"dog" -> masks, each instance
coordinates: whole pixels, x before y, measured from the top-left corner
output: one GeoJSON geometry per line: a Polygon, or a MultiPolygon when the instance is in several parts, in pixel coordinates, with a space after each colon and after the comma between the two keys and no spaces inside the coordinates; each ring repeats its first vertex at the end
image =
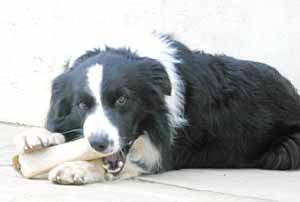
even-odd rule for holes
{"type": "Polygon", "coordinates": [[[91,146],[96,150],[110,155],[102,160],[67,162],[50,171],[49,178],[52,182],[62,184],[82,184],[119,179],[125,179],[147,174],[155,174],[173,170],[188,168],[254,168],[276,170],[300,169],[300,98],[295,87],[274,68],[262,63],[237,59],[224,55],[215,55],[189,49],[186,45],[170,36],[153,33],[145,38],[138,37],[130,41],[124,41],[123,45],[113,46],[109,44],[82,53],[68,64],[66,70],[53,81],[50,107],[47,118],[46,128],[60,137],[56,138],[46,137],[38,137],[39,141],[29,141],[29,147],[33,148],[34,144],[47,145],[59,144],[83,137],[88,139],[91,146]],[[104,168],[105,176],[99,171],[104,168]]]}

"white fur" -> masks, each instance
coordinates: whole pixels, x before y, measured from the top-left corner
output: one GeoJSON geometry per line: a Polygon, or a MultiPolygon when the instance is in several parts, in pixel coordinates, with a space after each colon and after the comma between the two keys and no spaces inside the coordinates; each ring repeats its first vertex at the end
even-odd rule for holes
{"type": "MultiPolygon", "coordinates": [[[[130,150],[130,151],[127,157],[129,162],[131,161],[134,162],[140,162],[146,165],[150,172],[153,169],[159,169],[161,166],[161,156],[160,152],[155,145],[151,141],[147,132],[143,132],[146,134],[139,137],[139,138],[134,144],[130,150]]],[[[139,170],[139,172],[147,173],[148,171],[143,170],[139,170]]],[[[126,163],[124,169],[126,172],[126,163]]]]}
{"type": "Polygon", "coordinates": [[[161,154],[160,152],[154,144],[153,144],[148,135],[144,135],[144,154],[142,160],[147,166],[147,167],[151,169],[160,168],[161,166],[161,154]]]}
{"type": "Polygon", "coordinates": [[[179,128],[188,123],[184,116],[184,106],[185,102],[184,97],[184,84],[177,71],[175,64],[181,61],[175,58],[177,50],[173,47],[171,43],[167,38],[155,33],[145,34],[135,34],[130,33],[123,36],[119,36],[114,39],[107,40],[107,42],[101,44],[100,45],[98,41],[91,46],[88,46],[79,51],[71,58],[70,63],[70,67],[73,65],[75,60],[80,56],[84,54],[86,50],[91,50],[96,47],[101,50],[105,50],[105,44],[109,47],[118,48],[128,48],[132,51],[137,53],[139,56],[152,58],[157,60],[163,64],[169,77],[172,87],[171,96],[166,96],[165,100],[169,109],[169,119],[170,123],[173,128],[179,128]]]}
{"type": "Polygon", "coordinates": [[[89,89],[96,101],[96,105],[95,109],[92,113],[88,115],[84,123],[83,130],[84,128],[84,136],[87,137],[91,136],[94,132],[94,134],[104,132],[109,135],[109,139],[113,141],[113,148],[107,148],[109,153],[118,151],[120,148],[119,135],[118,130],[110,121],[105,114],[102,104],[101,99],[101,92],[102,76],[103,67],[97,64],[91,67],[90,67],[87,74],[88,86],[89,89]]]}
{"type": "Polygon", "coordinates": [[[145,173],[145,171],[137,165],[133,163],[129,160],[127,160],[122,171],[120,173],[118,177],[121,179],[128,179],[139,176],[143,173],[145,173]]]}

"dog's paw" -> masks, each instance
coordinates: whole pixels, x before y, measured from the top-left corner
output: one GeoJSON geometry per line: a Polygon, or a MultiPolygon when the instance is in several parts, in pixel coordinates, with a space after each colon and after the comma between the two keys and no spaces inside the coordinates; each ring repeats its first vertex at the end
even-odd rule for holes
{"type": "Polygon", "coordinates": [[[73,162],[66,162],[56,167],[49,172],[48,179],[52,182],[56,184],[69,185],[81,185],[96,182],[103,181],[104,177],[103,173],[99,172],[95,166],[89,162],[85,161],[75,161],[73,162]]]}
{"type": "Polygon", "coordinates": [[[65,139],[63,135],[59,133],[52,133],[42,128],[34,128],[32,129],[31,129],[21,133],[15,137],[14,141],[16,146],[16,148],[19,153],[30,152],[34,151],[47,147],[64,143],[65,139]]]}

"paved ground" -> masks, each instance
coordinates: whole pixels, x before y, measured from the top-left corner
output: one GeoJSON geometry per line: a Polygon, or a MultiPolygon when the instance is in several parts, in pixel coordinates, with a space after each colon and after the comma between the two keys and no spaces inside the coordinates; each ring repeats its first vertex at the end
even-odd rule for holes
{"type": "Polygon", "coordinates": [[[26,127],[17,126],[4,124],[0,124],[0,139],[1,143],[0,148],[0,201],[6,202],[15,201],[29,202],[40,201],[59,201],[73,202],[80,201],[115,202],[130,202],[141,201],[146,202],[150,201],[161,202],[186,202],[190,201],[213,202],[264,202],[268,201],[295,202],[300,201],[300,171],[289,172],[252,170],[216,170],[212,169],[196,170],[184,170],[171,172],[161,175],[142,177],[132,180],[103,183],[81,186],[68,186],[54,185],[47,181],[43,180],[28,180],[20,178],[11,167],[10,158],[15,152],[12,142],[13,136],[21,131],[26,130],[26,127]]]}

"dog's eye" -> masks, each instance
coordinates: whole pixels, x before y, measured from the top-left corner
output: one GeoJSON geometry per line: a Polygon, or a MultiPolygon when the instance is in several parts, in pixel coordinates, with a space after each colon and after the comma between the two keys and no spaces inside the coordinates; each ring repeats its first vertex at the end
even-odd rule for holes
{"type": "Polygon", "coordinates": [[[122,96],[118,98],[115,104],[117,106],[122,106],[127,102],[127,98],[124,96],[122,96]]]}
{"type": "Polygon", "coordinates": [[[82,102],[81,101],[78,105],[81,110],[88,110],[89,108],[89,107],[86,103],[82,102]]]}

